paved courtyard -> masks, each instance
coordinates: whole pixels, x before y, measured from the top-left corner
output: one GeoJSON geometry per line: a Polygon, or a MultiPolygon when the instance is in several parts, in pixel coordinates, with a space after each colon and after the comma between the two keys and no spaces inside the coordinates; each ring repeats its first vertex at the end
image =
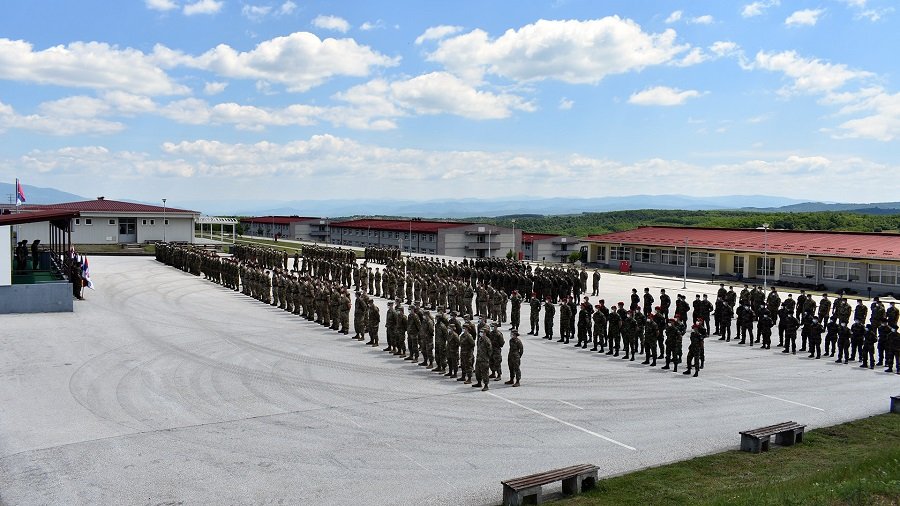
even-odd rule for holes
{"type": "MultiPolygon", "coordinates": [[[[706,345],[706,367],[696,379],[525,335],[522,388],[493,383],[489,393],[474,389],[219,286],[155,262],[152,258],[91,257],[95,291],[89,291],[74,313],[0,316],[0,504],[498,504],[502,498],[500,480],[567,465],[593,462],[604,476],[738,447],[738,431],[792,419],[816,428],[887,411],[889,396],[900,393],[900,376],[840,364],[711,340],[706,345]]],[[[711,285],[661,279],[607,274],[602,279],[601,295],[609,302],[625,300],[632,287],[677,293],[715,293],[711,285]]]]}

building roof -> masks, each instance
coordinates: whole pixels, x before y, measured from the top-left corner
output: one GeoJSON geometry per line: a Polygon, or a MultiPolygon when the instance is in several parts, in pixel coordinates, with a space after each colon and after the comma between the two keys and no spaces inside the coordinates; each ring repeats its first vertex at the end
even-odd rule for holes
{"type": "Polygon", "coordinates": [[[275,224],[286,225],[297,222],[302,222],[316,220],[322,220],[323,218],[292,216],[258,216],[256,217],[243,218],[239,221],[242,223],[246,223],[275,224]]]}
{"type": "Polygon", "coordinates": [[[686,238],[690,247],[701,247],[705,249],[788,254],[873,259],[900,260],[900,234],[818,231],[803,231],[744,229],[728,229],[648,226],[626,231],[588,236],[583,241],[594,242],[649,245],[656,246],[684,247],[686,238]]]}
{"type": "Polygon", "coordinates": [[[554,234],[550,234],[532,233],[522,232],[522,243],[529,243],[542,240],[554,238],[561,237],[561,236],[554,234]]]}
{"type": "Polygon", "coordinates": [[[369,228],[377,230],[386,230],[404,232],[418,232],[435,233],[442,229],[453,228],[471,225],[473,223],[463,222],[429,221],[423,220],[396,220],[374,219],[359,219],[340,222],[334,222],[330,224],[331,227],[348,228],[369,228]]]}
{"type": "Polygon", "coordinates": [[[46,209],[40,210],[33,210],[29,209],[18,213],[10,214],[0,214],[0,226],[25,224],[30,223],[60,220],[68,220],[75,217],[78,217],[80,213],[77,211],[55,210],[46,209]]]}
{"type": "Polygon", "coordinates": [[[161,213],[166,212],[171,213],[200,214],[199,212],[190,210],[129,202],[110,200],[101,197],[95,200],[91,200],[62,203],[39,205],[30,205],[29,208],[46,209],[57,209],[84,212],[136,213],[161,213]]]}

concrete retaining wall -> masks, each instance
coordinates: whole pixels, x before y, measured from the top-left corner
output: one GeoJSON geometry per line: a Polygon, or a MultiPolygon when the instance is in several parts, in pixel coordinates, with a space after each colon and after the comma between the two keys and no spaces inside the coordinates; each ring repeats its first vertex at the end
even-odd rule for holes
{"type": "Polygon", "coordinates": [[[61,312],[73,312],[73,304],[72,285],[68,282],[63,281],[59,282],[18,285],[0,286],[0,314],[23,313],[61,312]]]}

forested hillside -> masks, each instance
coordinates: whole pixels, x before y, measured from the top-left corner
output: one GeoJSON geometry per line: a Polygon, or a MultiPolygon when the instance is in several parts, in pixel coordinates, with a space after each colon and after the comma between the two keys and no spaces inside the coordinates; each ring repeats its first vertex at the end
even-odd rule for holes
{"type": "Polygon", "coordinates": [[[473,217],[465,221],[490,223],[511,228],[515,218],[515,227],[530,232],[583,236],[630,229],[640,226],[658,225],[735,228],[755,228],[767,223],[774,229],[822,230],[877,232],[896,232],[900,227],[900,215],[872,215],[847,212],[769,213],[738,211],[684,211],[662,210],[633,210],[599,213],[586,213],[575,215],[537,216],[533,215],[505,216],[495,218],[473,217]]]}

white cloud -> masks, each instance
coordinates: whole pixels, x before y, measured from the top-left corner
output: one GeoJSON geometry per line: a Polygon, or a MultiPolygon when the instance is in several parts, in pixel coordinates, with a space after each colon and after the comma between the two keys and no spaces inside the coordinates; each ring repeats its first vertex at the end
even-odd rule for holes
{"type": "Polygon", "coordinates": [[[52,47],[36,52],[31,44],[25,41],[0,38],[0,78],[10,80],[49,85],[77,87],[105,90],[117,89],[147,95],[166,95],[187,93],[189,89],[172,81],[168,75],[155,64],[152,58],[138,50],[129,48],[122,49],[99,42],[76,42],[52,47]]]}
{"type": "Polygon", "coordinates": [[[224,2],[220,0],[199,0],[195,2],[184,6],[183,11],[184,15],[188,16],[197,15],[209,15],[218,13],[223,6],[224,2]]]}
{"type": "Polygon", "coordinates": [[[740,47],[736,43],[729,41],[715,41],[708,49],[718,57],[724,57],[734,55],[739,53],[740,47]]]}
{"type": "Polygon", "coordinates": [[[232,103],[222,103],[211,106],[206,102],[202,100],[190,98],[173,102],[160,109],[159,113],[164,116],[180,123],[191,124],[234,125],[238,130],[249,130],[260,131],[269,126],[308,126],[316,123],[317,117],[322,114],[322,109],[317,107],[297,104],[278,109],[263,108],[232,103]]]}
{"type": "Polygon", "coordinates": [[[815,26],[820,16],[825,12],[824,9],[805,9],[803,10],[796,11],[786,18],[784,24],[788,26],[815,26]]]}
{"type": "Polygon", "coordinates": [[[297,4],[291,0],[287,0],[279,7],[278,12],[281,15],[289,15],[293,13],[297,8],[297,4]]]}
{"type": "Polygon", "coordinates": [[[712,15],[702,15],[690,19],[689,22],[692,24],[697,24],[708,25],[713,23],[714,19],[712,15]]]}
{"type": "Polygon", "coordinates": [[[900,139],[900,93],[891,94],[883,92],[878,92],[874,94],[867,93],[865,98],[842,109],[840,114],[849,114],[857,112],[863,112],[869,115],[849,120],[839,125],[841,132],[835,135],[836,138],[868,138],[886,142],[900,139]]]}
{"type": "Polygon", "coordinates": [[[240,52],[224,44],[195,57],[157,45],[154,49],[153,58],[163,66],[186,66],[209,71],[225,77],[258,80],[265,85],[276,83],[284,85],[289,91],[302,92],[319,85],[331,78],[340,75],[345,76],[364,77],[376,66],[387,67],[397,65],[399,60],[385,56],[357,43],[352,39],[320,39],[310,32],[297,32],[287,36],[277,37],[259,44],[252,51],[240,52]]]}
{"type": "Polygon", "coordinates": [[[440,41],[437,49],[428,56],[428,60],[442,63],[451,72],[468,80],[479,81],[487,73],[522,82],[553,79],[569,83],[597,83],[608,75],[637,71],[650,66],[668,63],[691,46],[675,44],[676,32],[670,29],[658,34],[645,33],[634,21],[613,16],[600,19],[583,21],[575,20],[555,21],[541,20],[514,30],[508,30],[501,36],[493,40],[481,29],[440,41]]]}
{"type": "Polygon", "coordinates": [[[381,29],[385,28],[385,24],[383,20],[379,19],[374,22],[367,21],[362,23],[359,28],[362,31],[369,31],[377,29],[381,29]]]}
{"type": "Polygon", "coordinates": [[[667,24],[671,24],[677,22],[682,18],[683,12],[684,11],[679,10],[675,10],[677,11],[674,11],[666,18],[665,23],[667,24]]]}
{"type": "Polygon", "coordinates": [[[145,0],[145,4],[148,9],[162,11],[168,11],[173,10],[178,8],[177,2],[170,0],[145,0]]]}
{"type": "Polygon", "coordinates": [[[571,110],[574,104],[574,101],[569,99],[565,97],[564,97],[559,100],[558,108],[561,110],[571,110]]]}
{"type": "Polygon", "coordinates": [[[458,33],[463,29],[459,26],[441,25],[427,28],[422,34],[415,39],[415,45],[421,45],[424,41],[435,40],[439,40],[451,35],[458,33]]]}
{"type": "Polygon", "coordinates": [[[510,116],[513,110],[533,111],[535,107],[518,96],[507,94],[496,94],[476,89],[454,75],[444,72],[434,72],[403,81],[392,83],[391,88],[394,99],[404,107],[420,114],[441,114],[448,113],[472,119],[500,119],[510,116]]]}
{"type": "Polygon", "coordinates": [[[253,5],[247,4],[242,7],[241,14],[249,19],[254,21],[258,21],[264,18],[271,12],[272,8],[271,6],[257,5],[253,5]]]}
{"type": "Polygon", "coordinates": [[[628,98],[628,103],[645,106],[670,106],[683,105],[688,99],[700,97],[704,94],[696,90],[681,90],[664,86],[655,86],[633,94],[628,98]]]}
{"type": "Polygon", "coordinates": [[[771,7],[776,7],[780,5],[780,0],[761,0],[759,1],[755,1],[749,4],[744,5],[741,13],[742,17],[747,18],[758,16],[762,14],[771,7]]]}
{"type": "Polygon", "coordinates": [[[30,131],[42,134],[61,136],[92,134],[106,135],[120,132],[126,128],[124,124],[96,118],[97,109],[104,106],[83,96],[77,99],[65,100],[49,103],[41,109],[41,114],[20,115],[12,107],[0,101],[0,132],[14,129],[30,131]],[[67,105],[73,109],[67,109],[67,105]]]}
{"type": "Polygon", "coordinates": [[[811,58],[802,58],[794,51],[786,51],[779,53],[768,53],[760,50],[756,56],[754,61],[746,67],[781,72],[793,80],[792,86],[781,91],[785,94],[796,93],[823,93],[835,91],[851,81],[872,76],[870,72],[850,69],[845,64],[834,64],[811,58]]]}
{"type": "Polygon", "coordinates": [[[207,95],[214,95],[223,92],[226,88],[228,84],[227,82],[206,82],[204,86],[204,93],[207,95]]]}
{"type": "Polygon", "coordinates": [[[686,55],[680,59],[672,62],[673,65],[680,67],[692,66],[708,60],[709,56],[700,48],[694,46],[686,55]]]}
{"type": "Polygon", "coordinates": [[[312,20],[313,26],[323,29],[337,31],[341,33],[346,33],[350,28],[350,24],[344,19],[340,17],[328,15],[320,15],[312,20]]]}

